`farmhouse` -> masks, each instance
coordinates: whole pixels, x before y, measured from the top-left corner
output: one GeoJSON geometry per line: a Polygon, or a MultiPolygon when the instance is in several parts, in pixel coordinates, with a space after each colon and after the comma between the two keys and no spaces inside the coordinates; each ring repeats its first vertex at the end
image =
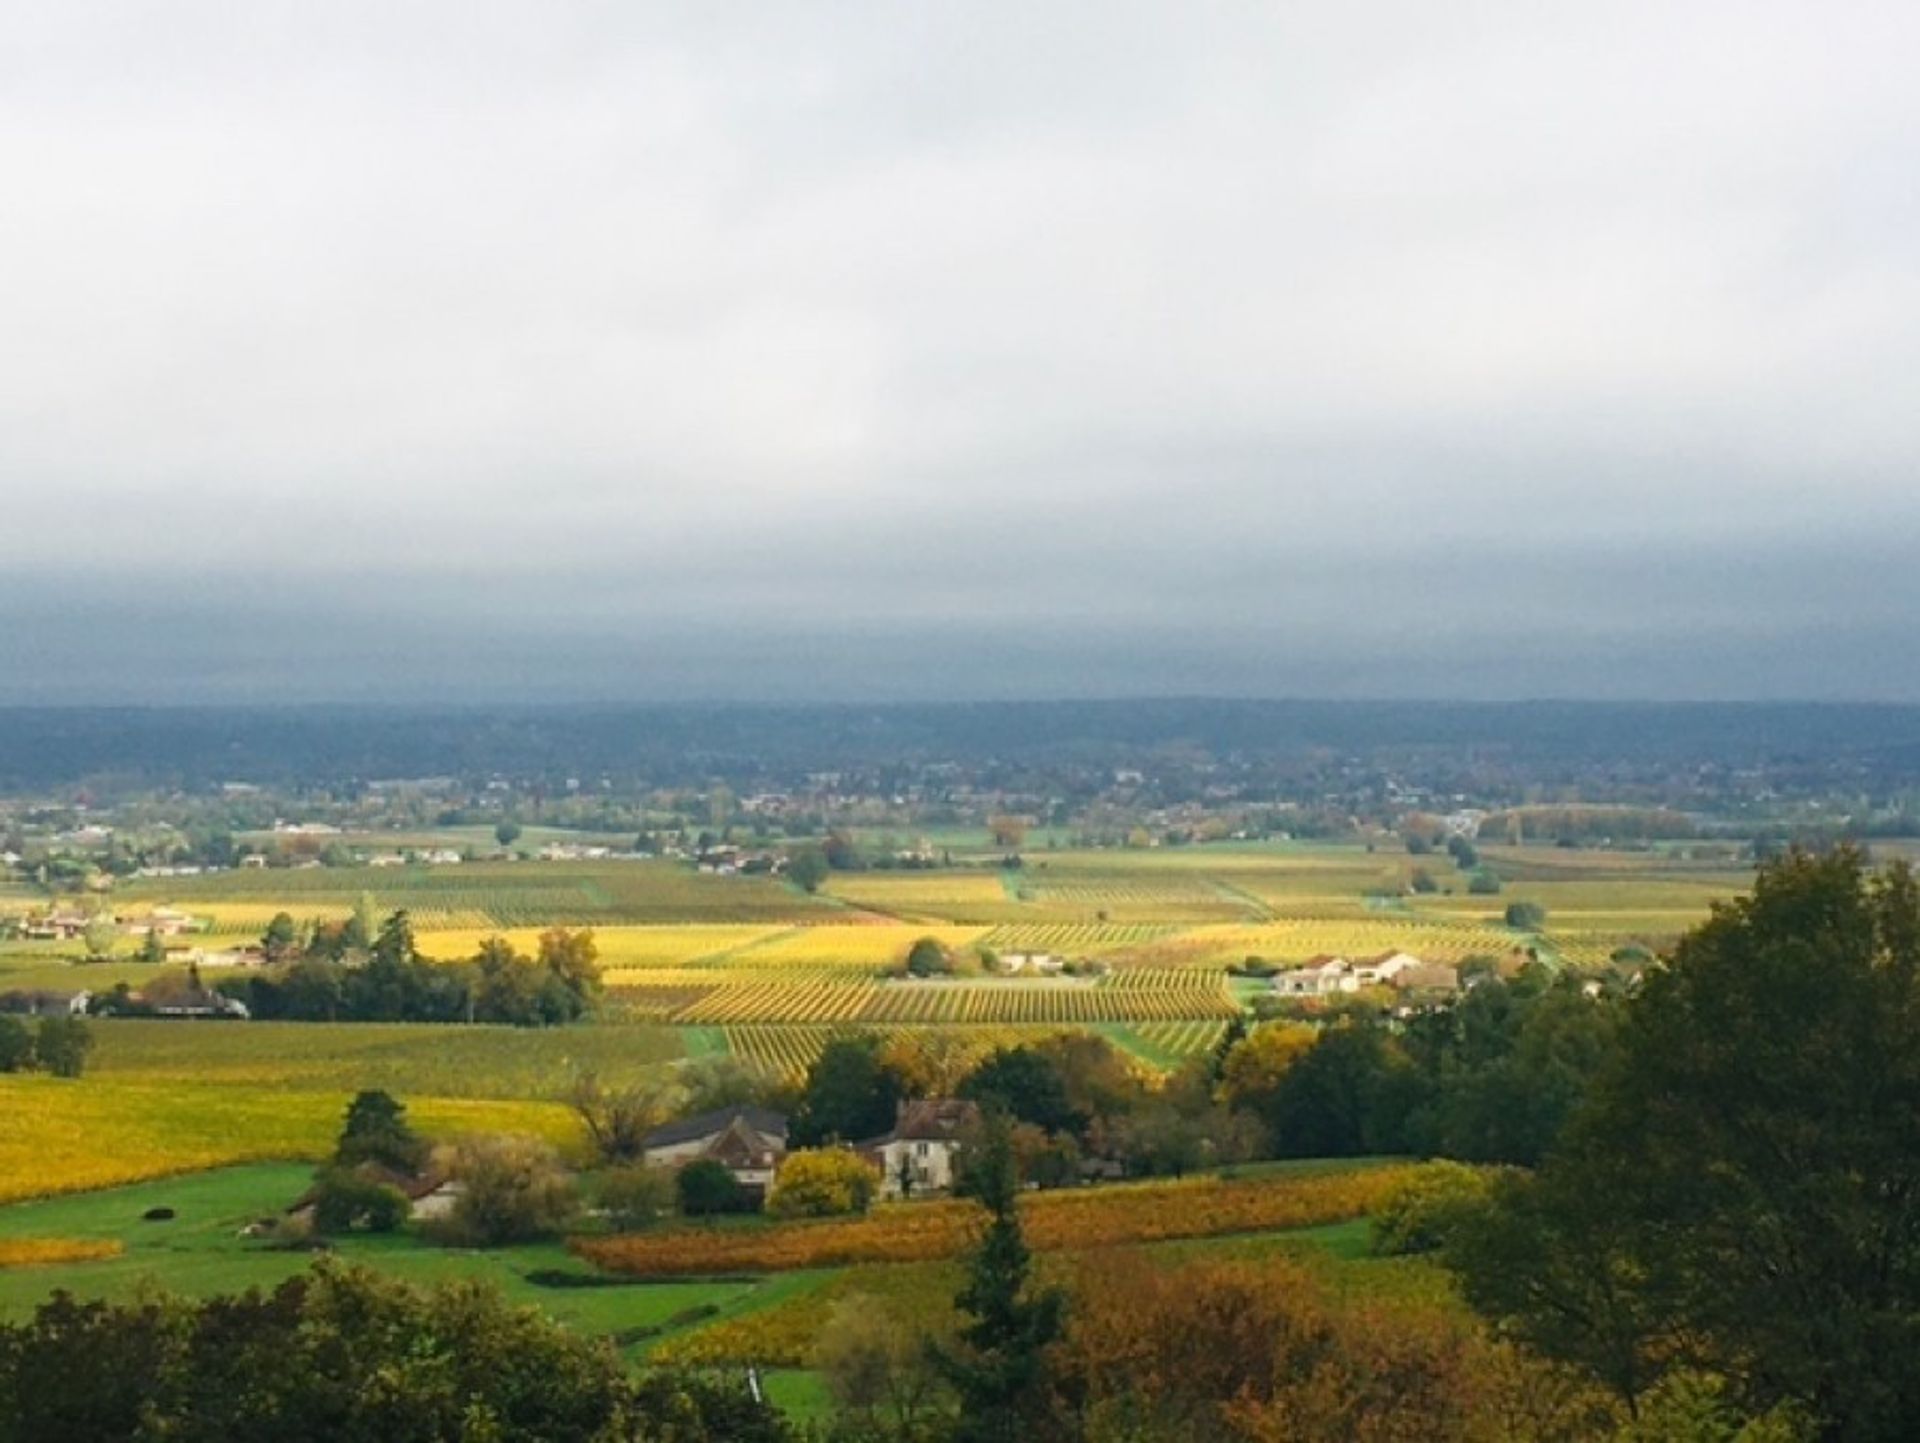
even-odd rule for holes
{"type": "Polygon", "coordinates": [[[1321,954],[1311,958],[1299,968],[1275,974],[1271,983],[1274,991],[1290,996],[1323,996],[1356,991],[1360,985],[1351,963],[1343,957],[1321,954]]]}
{"type": "Polygon", "coordinates": [[[1274,975],[1272,988],[1283,995],[1314,997],[1356,992],[1365,987],[1389,987],[1397,991],[1450,992],[1458,988],[1457,972],[1452,967],[1429,963],[1407,952],[1391,951],[1358,960],[1324,954],[1309,959],[1302,967],[1274,975]]]}
{"type": "MultiPolygon", "coordinates": [[[[393,1188],[407,1197],[412,1217],[431,1220],[447,1217],[463,1186],[459,1182],[431,1169],[419,1175],[408,1174],[371,1161],[353,1168],[353,1175],[360,1180],[393,1188]]],[[[319,1191],[317,1184],[288,1206],[286,1212],[289,1217],[311,1221],[319,1191]]]]}
{"type": "Polygon", "coordinates": [[[21,936],[35,940],[71,940],[81,936],[91,921],[85,914],[57,909],[46,914],[28,917],[21,926],[21,936]]]}
{"type": "Polygon", "coordinates": [[[1064,960],[1052,954],[1013,952],[999,954],[1000,968],[1011,974],[1030,972],[1039,975],[1058,975],[1064,968],[1064,960]]]}
{"type": "Polygon", "coordinates": [[[899,1197],[951,1190],[955,1175],[955,1160],[964,1145],[965,1136],[979,1123],[980,1113],[977,1103],[955,1099],[924,1099],[899,1103],[894,1130],[856,1145],[856,1150],[878,1166],[882,1175],[882,1197],[899,1197]]]}
{"type": "Polygon", "coordinates": [[[723,1164],[743,1188],[763,1197],[787,1151],[788,1119],[782,1114],[753,1106],[736,1106],[701,1114],[656,1129],[644,1139],[643,1161],[649,1165],[679,1168],[698,1160],[713,1160],[723,1164]]]}

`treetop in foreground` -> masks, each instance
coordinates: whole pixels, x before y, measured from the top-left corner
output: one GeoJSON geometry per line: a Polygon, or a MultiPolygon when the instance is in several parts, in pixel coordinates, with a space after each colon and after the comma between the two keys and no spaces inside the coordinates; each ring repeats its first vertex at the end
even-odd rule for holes
{"type": "Polygon", "coordinates": [[[1719,907],[1632,998],[1609,1062],[1539,1175],[1503,1181],[1500,1205],[1464,1232],[1455,1252],[1470,1300],[1517,1336],[1553,1355],[1586,1364],[1629,1399],[1647,1392],[1675,1367],[1698,1366],[1727,1379],[1748,1414],[1789,1409],[1815,1419],[1821,1437],[1876,1442],[1911,1438],[1920,1415],[1920,1373],[1911,1362],[1920,1339],[1920,889],[1904,864],[1874,872],[1861,852],[1843,848],[1826,855],[1792,854],[1763,868],[1751,896],[1719,907]]]}

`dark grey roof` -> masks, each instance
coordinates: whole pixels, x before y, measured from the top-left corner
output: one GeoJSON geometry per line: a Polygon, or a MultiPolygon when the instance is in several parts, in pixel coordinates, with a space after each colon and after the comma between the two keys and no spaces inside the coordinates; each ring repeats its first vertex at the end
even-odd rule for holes
{"type": "Polygon", "coordinates": [[[777,1136],[784,1142],[788,1134],[788,1120],[785,1115],[765,1108],[743,1105],[711,1111],[664,1125],[650,1133],[644,1138],[644,1146],[649,1148],[670,1146],[694,1140],[724,1131],[737,1117],[757,1132],[777,1136]]]}

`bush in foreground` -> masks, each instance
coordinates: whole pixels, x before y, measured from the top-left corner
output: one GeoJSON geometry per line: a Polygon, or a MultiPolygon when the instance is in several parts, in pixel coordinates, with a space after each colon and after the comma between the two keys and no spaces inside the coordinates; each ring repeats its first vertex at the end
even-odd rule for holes
{"type": "Polygon", "coordinates": [[[487,1247],[534,1240],[556,1234],[577,1212],[579,1199],[575,1183],[549,1145],[535,1138],[501,1135],[469,1138],[453,1149],[449,1170],[460,1189],[448,1217],[434,1226],[436,1237],[457,1245],[487,1247]]]}
{"type": "Polygon", "coordinates": [[[533,1309],[511,1307],[490,1287],[463,1281],[425,1290],[325,1260],[270,1292],[196,1301],[152,1297],[131,1304],[83,1303],[59,1293],[27,1323],[0,1328],[0,1443],[53,1439],[274,1439],[278,1443],[370,1438],[395,1443],[536,1439],[565,1443],[629,1443],[666,1438],[682,1443],[781,1443],[792,1435],[781,1417],[737,1388],[705,1377],[658,1373],[636,1380],[608,1343],[580,1338],[533,1309]]]}

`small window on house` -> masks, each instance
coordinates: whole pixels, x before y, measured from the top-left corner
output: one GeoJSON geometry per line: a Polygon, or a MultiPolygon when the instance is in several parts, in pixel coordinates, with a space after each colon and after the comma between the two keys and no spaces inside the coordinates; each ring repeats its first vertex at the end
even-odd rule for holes
{"type": "Polygon", "coordinates": [[[929,1144],[923,1141],[916,1144],[916,1151],[918,1156],[925,1157],[929,1154],[929,1144]]]}

